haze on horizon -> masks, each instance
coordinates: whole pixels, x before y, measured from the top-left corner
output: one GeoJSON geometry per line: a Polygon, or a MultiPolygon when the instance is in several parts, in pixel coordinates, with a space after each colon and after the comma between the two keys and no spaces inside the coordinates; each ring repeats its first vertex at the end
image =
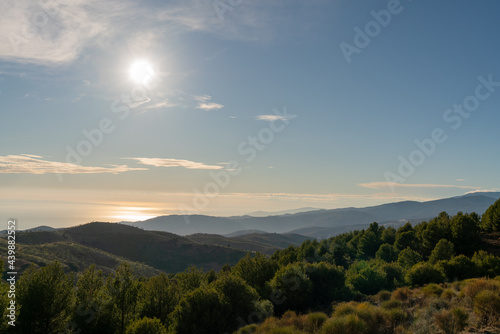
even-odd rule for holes
{"type": "Polygon", "coordinates": [[[227,216],[259,211],[277,211],[305,207],[331,208],[368,206],[405,200],[423,201],[461,195],[471,191],[499,191],[500,89],[499,46],[495,39],[500,26],[497,16],[500,6],[496,1],[377,1],[368,3],[320,0],[308,1],[242,1],[238,4],[193,0],[157,1],[19,1],[0,2],[0,111],[0,212],[3,220],[17,218],[22,229],[43,225],[62,227],[93,221],[141,220],[161,215],[191,213],[227,216]]]}

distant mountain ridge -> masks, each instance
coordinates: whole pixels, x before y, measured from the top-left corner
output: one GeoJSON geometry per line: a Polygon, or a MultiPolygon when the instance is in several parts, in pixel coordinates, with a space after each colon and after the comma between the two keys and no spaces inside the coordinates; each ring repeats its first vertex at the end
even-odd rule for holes
{"type": "Polygon", "coordinates": [[[257,230],[272,233],[295,233],[302,234],[305,230],[306,235],[318,238],[325,238],[337,234],[336,230],[348,232],[349,228],[354,229],[354,224],[359,228],[375,221],[387,224],[397,224],[406,221],[420,222],[434,217],[443,211],[453,215],[459,211],[468,212],[474,212],[481,214],[500,197],[500,192],[477,192],[460,196],[424,202],[410,201],[405,201],[361,208],[344,208],[328,210],[324,209],[283,215],[259,217],[244,216],[228,217],[218,217],[202,215],[179,215],[161,216],[140,222],[125,222],[124,224],[136,226],[149,230],[166,231],[181,235],[187,235],[199,233],[204,233],[225,235],[243,230],[257,230]]]}
{"type": "Polygon", "coordinates": [[[263,211],[258,211],[250,213],[244,216],[258,217],[275,216],[279,215],[283,215],[299,213],[313,211],[322,210],[318,208],[307,207],[303,207],[303,208],[287,210],[277,211],[273,212],[263,211]]]}
{"type": "Polygon", "coordinates": [[[201,244],[171,233],[158,231],[146,231],[136,227],[121,224],[95,222],[55,231],[26,232],[18,233],[16,240],[19,246],[30,248],[43,246],[47,249],[48,245],[65,244],[66,252],[77,247],[81,250],[81,257],[89,255],[88,249],[98,250],[113,257],[144,264],[151,268],[167,272],[181,272],[191,265],[207,270],[214,269],[218,270],[226,263],[233,265],[246,254],[243,250],[206,244],[201,244]]]}

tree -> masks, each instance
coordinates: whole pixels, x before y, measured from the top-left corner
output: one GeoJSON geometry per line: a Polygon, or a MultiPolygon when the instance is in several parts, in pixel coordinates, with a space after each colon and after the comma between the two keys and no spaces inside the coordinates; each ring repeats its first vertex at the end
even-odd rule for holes
{"type": "Polygon", "coordinates": [[[394,262],[392,263],[386,263],[382,264],[380,268],[385,274],[387,283],[386,288],[391,290],[395,288],[396,287],[404,285],[404,269],[398,264],[394,262]]]}
{"type": "Polygon", "coordinates": [[[495,256],[484,251],[480,250],[481,251],[476,252],[472,258],[472,261],[476,264],[478,276],[482,276],[493,277],[500,275],[500,257],[495,256]]]}
{"type": "Polygon", "coordinates": [[[184,295],[171,315],[172,323],[172,331],[179,334],[205,333],[210,334],[214,334],[223,333],[228,330],[227,325],[220,319],[225,319],[223,296],[214,287],[202,286],[184,295]]]}
{"type": "Polygon", "coordinates": [[[477,268],[475,263],[469,258],[462,254],[452,258],[448,261],[441,261],[437,263],[436,267],[442,270],[445,274],[448,280],[452,281],[465,279],[475,277],[477,272],[477,268]]]}
{"type": "Polygon", "coordinates": [[[271,259],[277,261],[280,266],[285,266],[291,263],[293,263],[297,262],[298,257],[298,253],[297,248],[291,245],[285,249],[278,251],[275,252],[271,257],[271,259]]]}
{"type": "Polygon", "coordinates": [[[349,248],[345,240],[342,240],[338,237],[333,241],[330,246],[329,252],[331,255],[331,260],[337,265],[346,268],[348,267],[350,258],[350,253],[349,248]]]}
{"type": "Polygon", "coordinates": [[[76,294],[76,309],[74,315],[74,321],[78,329],[85,333],[101,333],[106,328],[111,331],[112,328],[112,323],[102,315],[101,311],[105,304],[106,298],[104,288],[105,282],[101,270],[97,271],[95,265],[91,265],[88,269],[85,270],[78,280],[76,294]]]}
{"type": "Polygon", "coordinates": [[[397,235],[396,240],[394,245],[395,249],[399,251],[403,250],[407,248],[416,249],[417,247],[417,239],[413,230],[409,230],[411,231],[406,231],[401,233],[397,235]]]}
{"type": "Polygon", "coordinates": [[[203,272],[199,269],[191,265],[186,271],[179,273],[175,275],[175,279],[182,293],[185,293],[197,289],[205,283],[205,276],[203,272]]]}
{"type": "Polygon", "coordinates": [[[392,227],[387,227],[382,233],[381,237],[381,241],[382,243],[386,243],[392,245],[393,245],[396,239],[396,230],[392,227]]]}
{"type": "Polygon", "coordinates": [[[445,212],[441,212],[439,216],[433,219],[426,225],[425,229],[423,229],[421,237],[422,247],[428,256],[430,253],[441,239],[446,239],[451,240],[452,236],[450,226],[450,218],[445,212]]]}
{"type": "Polygon", "coordinates": [[[375,294],[386,287],[388,283],[386,277],[385,273],[381,270],[377,268],[369,267],[360,270],[358,274],[355,275],[348,280],[354,289],[364,294],[371,295],[375,294]]]}
{"type": "Polygon", "coordinates": [[[276,303],[275,309],[278,313],[282,313],[287,310],[305,311],[309,305],[311,297],[312,287],[312,283],[302,267],[298,264],[290,264],[278,270],[270,283],[270,285],[273,290],[272,294],[273,296],[271,300],[276,303]]]}
{"type": "Polygon", "coordinates": [[[315,305],[329,305],[335,300],[339,300],[346,296],[345,274],[343,268],[324,262],[319,263],[311,264],[306,264],[304,268],[312,284],[312,299],[315,305]]]}
{"type": "Polygon", "coordinates": [[[387,244],[382,244],[374,256],[378,259],[380,259],[386,262],[392,262],[397,260],[397,254],[392,245],[385,243],[387,244]]]}
{"type": "Polygon", "coordinates": [[[478,217],[475,213],[471,214],[465,214],[458,212],[452,219],[450,223],[453,240],[455,246],[455,250],[460,254],[472,255],[477,248],[480,241],[479,232],[479,222],[478,217]]]}
{"type": "Polygon", "coordinates": [[[298,254],[297,260],[301,261],[302,260],[313,263],[313,262],[317,262],[321,260],[318,255],[317,251],[319,247],[318,241],[315,239],[311,241],[310,239],[307,239],[300,245],[297,252],[298,254]]]}
{"type": "Polygon", "coordinates": [[[428,263],[419,263],[411,268],[407,273],[406,276],[407,283],[411,285],[422,285],[430,283],[442,283],[444,280],[444,273],[440,270],[434,267],[428,263]]]}
{"type": "Polygon", "coordinates": [[[396,237],[405,232],[413,231],[413,225],[412,227],[411,223],[408,222],[404,225],[398,228],[396,233],[396,237]]]}
{"type": "Polygon", "coordinates": [[[6,333],[9,326],[7,322],[11,320],[6,316],[10,314],[10,310],[7,309],[8,305],[9,307],[10,300],[8,297],[8,295],[10,284],[4,283],[5,282],[0,282],[0,314],[2,315],[2,319],[0,322],[0,332],[2,332],[6,333]]]}
{"type": "Polygon", "coordinates": [[[243,258],[233,267],[232,272],[243,279],[252,287],[256,289],[260,296],[267,298],[270,292],[266,285],[266,282],[272,279],[279,267],[276,261],[268,258],[262,254],[258,253],[253,257],[248,253],[244,258],[243,258]]]}
{"type": "Polygon", "coordinates": [[[418,253],[408,247],[399,253],[397,263],[402,267],[406,269],[409,269],[416,264],[422,261],[422,256],[418,253]]]}
{"type": "Polygon", "coordinates": [[[64,330],[71,316],[72,309],[74,304],[74,293],[71,275],[66,275],[60,263],[57,261],[38,269],[32,266],[21,276],[18,283],[17,300],[22,309],[18,318],[18,329],[20,333],[42,333],[59,332],[64,330]]]}
{"type": "Polygon", "coordinates": [[[496,231],[500,231],[500,199],[497,200],[497,201],[486,210],[482,217],[481,226],[482,229],[487,232],[496,231]]]}
{"type": "Polygon", "coordinates": [[[159,275],[151,278],[143,285],[139,300],[141,301],[141,309],[140,313],[142,317],[153,318],[158,318],[162,323],[167,324],[168,322],[168,315],[173,312],[180,298],[179,290],[176,283],[170,279],[164,272],[159,275]]]}
{"type": "Polygon", "coordinates": [[[226,325],[227,329],[232,331],[236,329],[239,323],[238,318],[247,319],[256,309],[255,303],[260,299],[258,293],[241,278],[234,275],[224,275],[216,281],[212,285],[221,296],[222,306],[222,312],[225,317],[219,320],[226,325]]]}
{"type": "Polygon", "coordinates": [[[111,310],[111,316],[117,320],[117,326],[119,329],[119,333],[124,333],[127,326],[135,317],[139,287],[138,281],[133,277],[129,263],[123,263],[114,271],[114,277],[110,276],[106,283],[106,289],[110,298],[108,306],[111,310]]]}
{"type": "Polygon", "coordinates": [[[366,259],[373,258],[376,252],[380,246],[380,240],[376,233],[371,229],[369,229],[364,232],[359,241],[358,246],[358,251],[361,256],[366,259]]]}
{"type": "Polygon", "coordinates": [[[429,262],[433,264],[441,260],[450,260],[454,255],[454,247],[453,243],[445,239],[441,239],[436,245],[431,254],[429,258],[429,262]]]}

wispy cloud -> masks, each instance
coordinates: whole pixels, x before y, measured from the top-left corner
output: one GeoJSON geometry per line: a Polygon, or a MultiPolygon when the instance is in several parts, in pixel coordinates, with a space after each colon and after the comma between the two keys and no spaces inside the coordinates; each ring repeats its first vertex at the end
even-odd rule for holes
{"type": "MultiPolygon", "coordinates": [[[[269,41],[280,33],[295,37],[306,30],[311,21],[299,22],[293,12],[293,5],[286,1],[252,2],[245,1],[240,4],[231,4],[224,2],[226,10],[222,22],[212,1],[200,0],[173,0],[166,2],[150,3],[146,6],[137,1],[127,0],[66,0],[50,1],[6,0],[0,2],[0,12],[2,16],[0,23],[0,59],[21,63],[31,63],[45,65],[56,65],[69,63],[79,58],[84,50],[96,47],[114,47],[119,42],[127,46],[132,53],[146,49],[174,35],[195,31],[201,31],[228,39],[259,41],[269,41]],[[272,14],[277,10],[286,14],[280,17],[272,14]]],[[[312,14],[324,12],[323,6],[303,3],[303,10],[312,14]]]]}
{"type": "Polygon", "coordinates": [[[207,103],[201,103],[196,107],[197,109],[210,110],[216,110],[220,109],[224,107],[225,106],[217,103],[211,102],[207,103]]]}
{"type": "Polygon", "coordinates": [[[196,107],[197,109],[208,110],[216,110],[221,109],[225,106],[223,105],[218,103],[210,102],[211,98],[211,96],[207,95],[203,95],[199,96],[195,96],[193,97],[197,102],[198,100],[198,104],[196,107]]]}
{"type": "Polygon", "coordinates": [[[222,169],[222,166],[208,165],[201,163],[191,161],[187,160],[174,159],[156,158],[123,158],[126,159],[135,160],[144,165],[148,165],[158,167],[181,167],[189,169],[222,169]]]}
{"type": "Polygon", "coordinates": [[[171,101],[167,99],[163,99],[165,100],[160,100],[142,107],[142,109],[153,109],[166,108],[170,108],[178,106],[180,104],[171,101]]]}
{"type": "Polygon", "coordinates": [[[272,122],[270,121],[284,120],[288,120],[293,119],[298,116],[294,115],[290,115],[286,116],[280,115],[259,115],[255,118],[258,120],[267,121],[272,122]]]}
{"type": "Polygon", "coordinates": [[[130,171],[147,170],[147,168],[132,168],[125,165],[109,165],[109,167],[100,167],[82,166],[71,163],[45,160],[41,156],[33,155],[24,154],[20,155],[14,155],[0,156],[0,173],[5,174],[16,174],[20,173],[31,174],[88,174],[107,173],[116,174],[130,171]]]}
{"type": "Polygon", "coordinates": [[[70,62],[78,58],[82,49],[96,42],[97,38],[104,40],[120,30],[120,20],[123,24],[125,19],[133,13],[133,6],[131,2],[114,0],[106,1],[91,0],[61,1],[40,1],[18,0],[16,1],[0,1],[0,10],[2,17],[0,24],[0,58],[10,61],[48,65],[52,65],[70,62]]]}
{"type": "Polygon", "coordinates": [[[480,189],[467,192],[465,193],[468,194],[483,192],[500,192],[500,189],[498,188],[495,188],[491,189],[480,189]]]}
{"type": "Polygon", "coordinates": [[[480,189],[480,187],[468,186],[453,185],[433,184],[409,184],[397,183],[377,182],[371,182],[367,183],[361,183],[357,185],[365,188],[374,189],[387,189],[391,187],[400,188],[448,188],[469,189],[480,189]]]}
{"type": "Polygon", "coordinates": [[[330,205],[338,204],[338,207],[344,206],[349,206],[356,201],[359,201],[367,204],[374,203],[382,203],[406,200],[425,201],[431,200],[436,198],[423,197],[421,196],[402,196],[392,193],[361,194],[353,194],[331,193],[326,194],[296,193],[223,193],[218,195],[221,197],[242,198],[251,199],[270,200],[291,202],[295,201],[302,202],[317,203],[332,204],[330,205]]]}

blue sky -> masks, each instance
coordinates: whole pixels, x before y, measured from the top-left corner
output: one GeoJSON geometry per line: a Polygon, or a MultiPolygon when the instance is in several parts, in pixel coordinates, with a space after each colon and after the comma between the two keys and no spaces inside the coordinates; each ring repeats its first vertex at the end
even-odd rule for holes
{"type": "Polygon", "coordinates": [[[158,1],[3,1],[0,6],[3,17],[0,23],[0,153],[1,217],[18,219],[22,229],[40,225],[67,226],[95,220],[110,221],[143,219],[163,214],[194,213],[221,215],[242,214],[259,210],[273,211],[303,207],[329,208],[372,205],[401,200],[426,200],[458,195],[471,191],[498,190],[500,99],[499,47],[496,38],[500,28],[498,1],[442,1],[248,1],[211,0],[158,1]]]}

